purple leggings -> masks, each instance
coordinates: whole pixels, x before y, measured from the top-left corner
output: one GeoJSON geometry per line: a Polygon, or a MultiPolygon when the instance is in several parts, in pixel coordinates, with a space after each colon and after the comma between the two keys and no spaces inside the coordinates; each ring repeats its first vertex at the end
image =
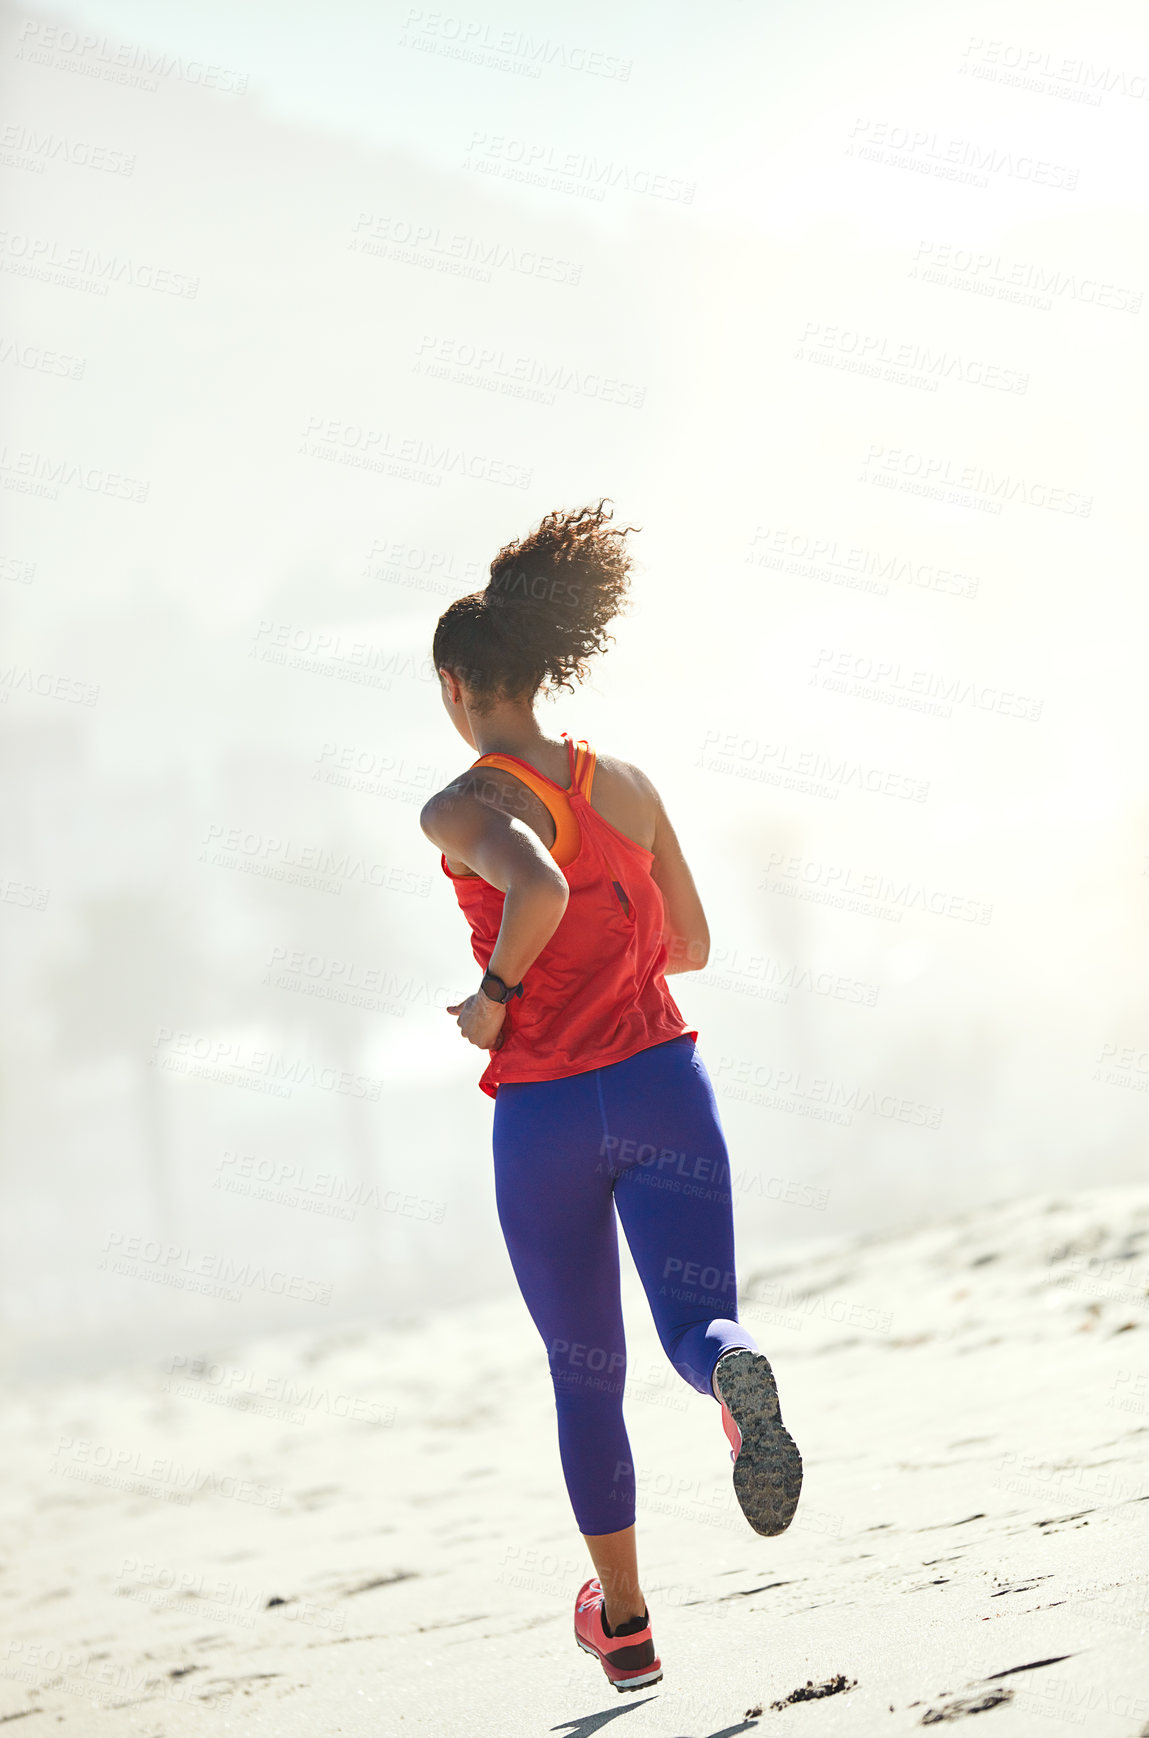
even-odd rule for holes
{"type": "Polygon", "coordinates": [[[580,1532],[593,1535],[627,1529],[635,1520],[635,1477],[622,1409],[626,1365],[615,1207],[647,1296],[662,1346],[678,1374],[702,1394],[711,1395],[711,1374],[720,1354],[731,1347],[758,1347],[738,1322],[729,1159],[710,1080],[691,1038],[684,1036],[650,1047],[624,1061],[554,1081],[500,1084],[492,1125],[498,1215],[519,1287],[548,1351],[564,1476],[580,1532]]]}

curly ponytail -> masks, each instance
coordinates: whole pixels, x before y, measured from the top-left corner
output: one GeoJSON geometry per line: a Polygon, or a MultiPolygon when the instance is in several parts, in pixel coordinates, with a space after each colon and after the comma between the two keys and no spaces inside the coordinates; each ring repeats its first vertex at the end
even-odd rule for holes
{"type": "Polygon", "coordinates": [[[439,619],[432,645],[435,669],[447,669],[458,675],[482,704],[502,698],[531,699],[544,686],[558,690],[584,678],[589,657],[604,650],[612,637],[605,630],[627,600],[631,559],[624,539],[636,528],[611,526],[612,511],[603,499],[597,507],[548,514],[531,534],[502,548],[492,563],[487,588],[456,600],[439,619]]]}

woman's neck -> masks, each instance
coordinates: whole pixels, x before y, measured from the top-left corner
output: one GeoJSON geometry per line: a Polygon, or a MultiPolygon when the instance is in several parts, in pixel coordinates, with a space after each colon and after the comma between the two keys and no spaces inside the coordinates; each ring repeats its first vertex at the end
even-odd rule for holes
{"type": "Polygon", "coordinates": [[[469,713],[468,719],[479,755],[503,753],[529,759],[531,751],[554,751],[555,743],[544,735],[530,706],[503,702],[481,714],[469,713]]]}

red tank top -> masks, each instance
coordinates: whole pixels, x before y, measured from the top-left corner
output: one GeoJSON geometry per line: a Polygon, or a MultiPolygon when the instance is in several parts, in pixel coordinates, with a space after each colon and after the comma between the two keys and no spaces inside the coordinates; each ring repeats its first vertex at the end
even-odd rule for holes
{"type": "MultiPolygon", "coordinates": [[[[685,1034],[693,1038],[668,989],[664,974],[667,957],[662,894],[651,874],[653,855],[607,822],[589,803],[596,757],[583,740],[576,748],[566,731],[571,783],[567,791],[515,756],[484,755],[472,765],[504,765],[539,795],[555,813],[557,837],[552,852],[571,889],[567,907],[555,932],[523,978],[523,995],[508,1002],[501,1047],[493,1052],[478,1085],[493,1098],[500,1083],[559,1079],[625,1059],[648,1047],[685,1034]]],[[[474,958],[485,971],[496,944],[505,895],[476,874],[453,875],[443,854],[440,860],[471,928],[474,958]]]]}

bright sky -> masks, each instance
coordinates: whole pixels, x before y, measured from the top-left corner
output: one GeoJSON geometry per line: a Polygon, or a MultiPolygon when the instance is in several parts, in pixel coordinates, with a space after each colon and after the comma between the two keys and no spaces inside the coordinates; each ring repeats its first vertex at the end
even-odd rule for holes
{"type": "MultiPolygon", "coordinates": [[[[12,145],[0,266],[8,310],[9,652],[7,719],[43,773],[10,872],[54,890],[26,937],[29,985],[103,936],[94,898],[148,895],[200,964],[159,982],[157,1020],[359,1060],[388,1079],[372,1151],[423,1116],[407,1089],[442,1080],[429,1161],[444,1191],[469,1199],[478,1093],[437,1009],[353,1017],[263,983],[272,947],[321,949],[440,983],[470,972],[464,935],[441,878],[420,897],[326,893],[201,862],[209,827],[361,852],[420,878],[437,867],[417,828],[410,770],[449,777],[465,755],[419,671],[438,612],[547,509],[609,494],[641,532],[634,609],[589,685],[547,716],[648,768],[665,793],[706,894],[720,958],[766,957],[875,988],[866,1006],[804,990],[771,1002],[742,980],[682,987],[714,1058],[764,1057],[947,1107],[932,1148],[873,1118],[843,1132],[730,1100],[732,1137],[831,1185],[845,1224],[930,1195],[1076,1175],[1094,1149],[1124,1165],[1147,1101],[1090,1076],[1101,1043],[1144,1041],[1147,832],[1144,553],[1145,155],[1149,53],[1139,7],[1030,2],[928,9],[910,4],[514,5],[451,12],[361,1],[79,0],[64,13],[24,9],[0,33],[13,128],[33,126],[56,154],[12,145]],[[806,865],[900,878],[994,909],[986,925],[908,911],[897,922],[763,882],[778,853],[806,865]],[[167,73],[153,92],[99,78],[104,37],[248,75],[242,95],[167,73]],[[61,457],[148,485],[135,504],[71,482],[34,492],[61,457]],[[18,682],[27,670],[92,684],[99,702],[72,707],[18,682]],[[321,777],[343,752],[406,768],[359,787],[321,777]],[[868,770],[872,784],[814,788],[789,770],[815,760],[868,770]],[[129,174],[65,157],[62,144],[131,158],[129,174]],[[334,645],[368,647],[378,680],[359,683],[334,645]],[[923,802],[880,794],[881,778],[929,787],[923,802]],[[916,702],[955,682],[966,697],[931,713],[916,702]],[[497,261],[457,271],[451,238],[497,261]],[[52,26],[98,39],[83,51],[52,46],[52,26]],[[595,164],[558,181],[567,155],[595,164]]],[[[240,1097],[258,1150],[290,1154],[307,1129],[243,1092],[203,1098],[177,1085],[185,1159],[234,1139],[240,1097]]],[[[44,1002],[44,1030],[86,1031],[63,988],[44,1002]]],[[[313,1122],[342,1151],[344,1105],[330,1103],[313,1122]]],[[[109,1134],[109,1165],[136,1163],[109,1134]]],[[[63,1064],[45,1039],[44,1081],[63,1064]]]]}

